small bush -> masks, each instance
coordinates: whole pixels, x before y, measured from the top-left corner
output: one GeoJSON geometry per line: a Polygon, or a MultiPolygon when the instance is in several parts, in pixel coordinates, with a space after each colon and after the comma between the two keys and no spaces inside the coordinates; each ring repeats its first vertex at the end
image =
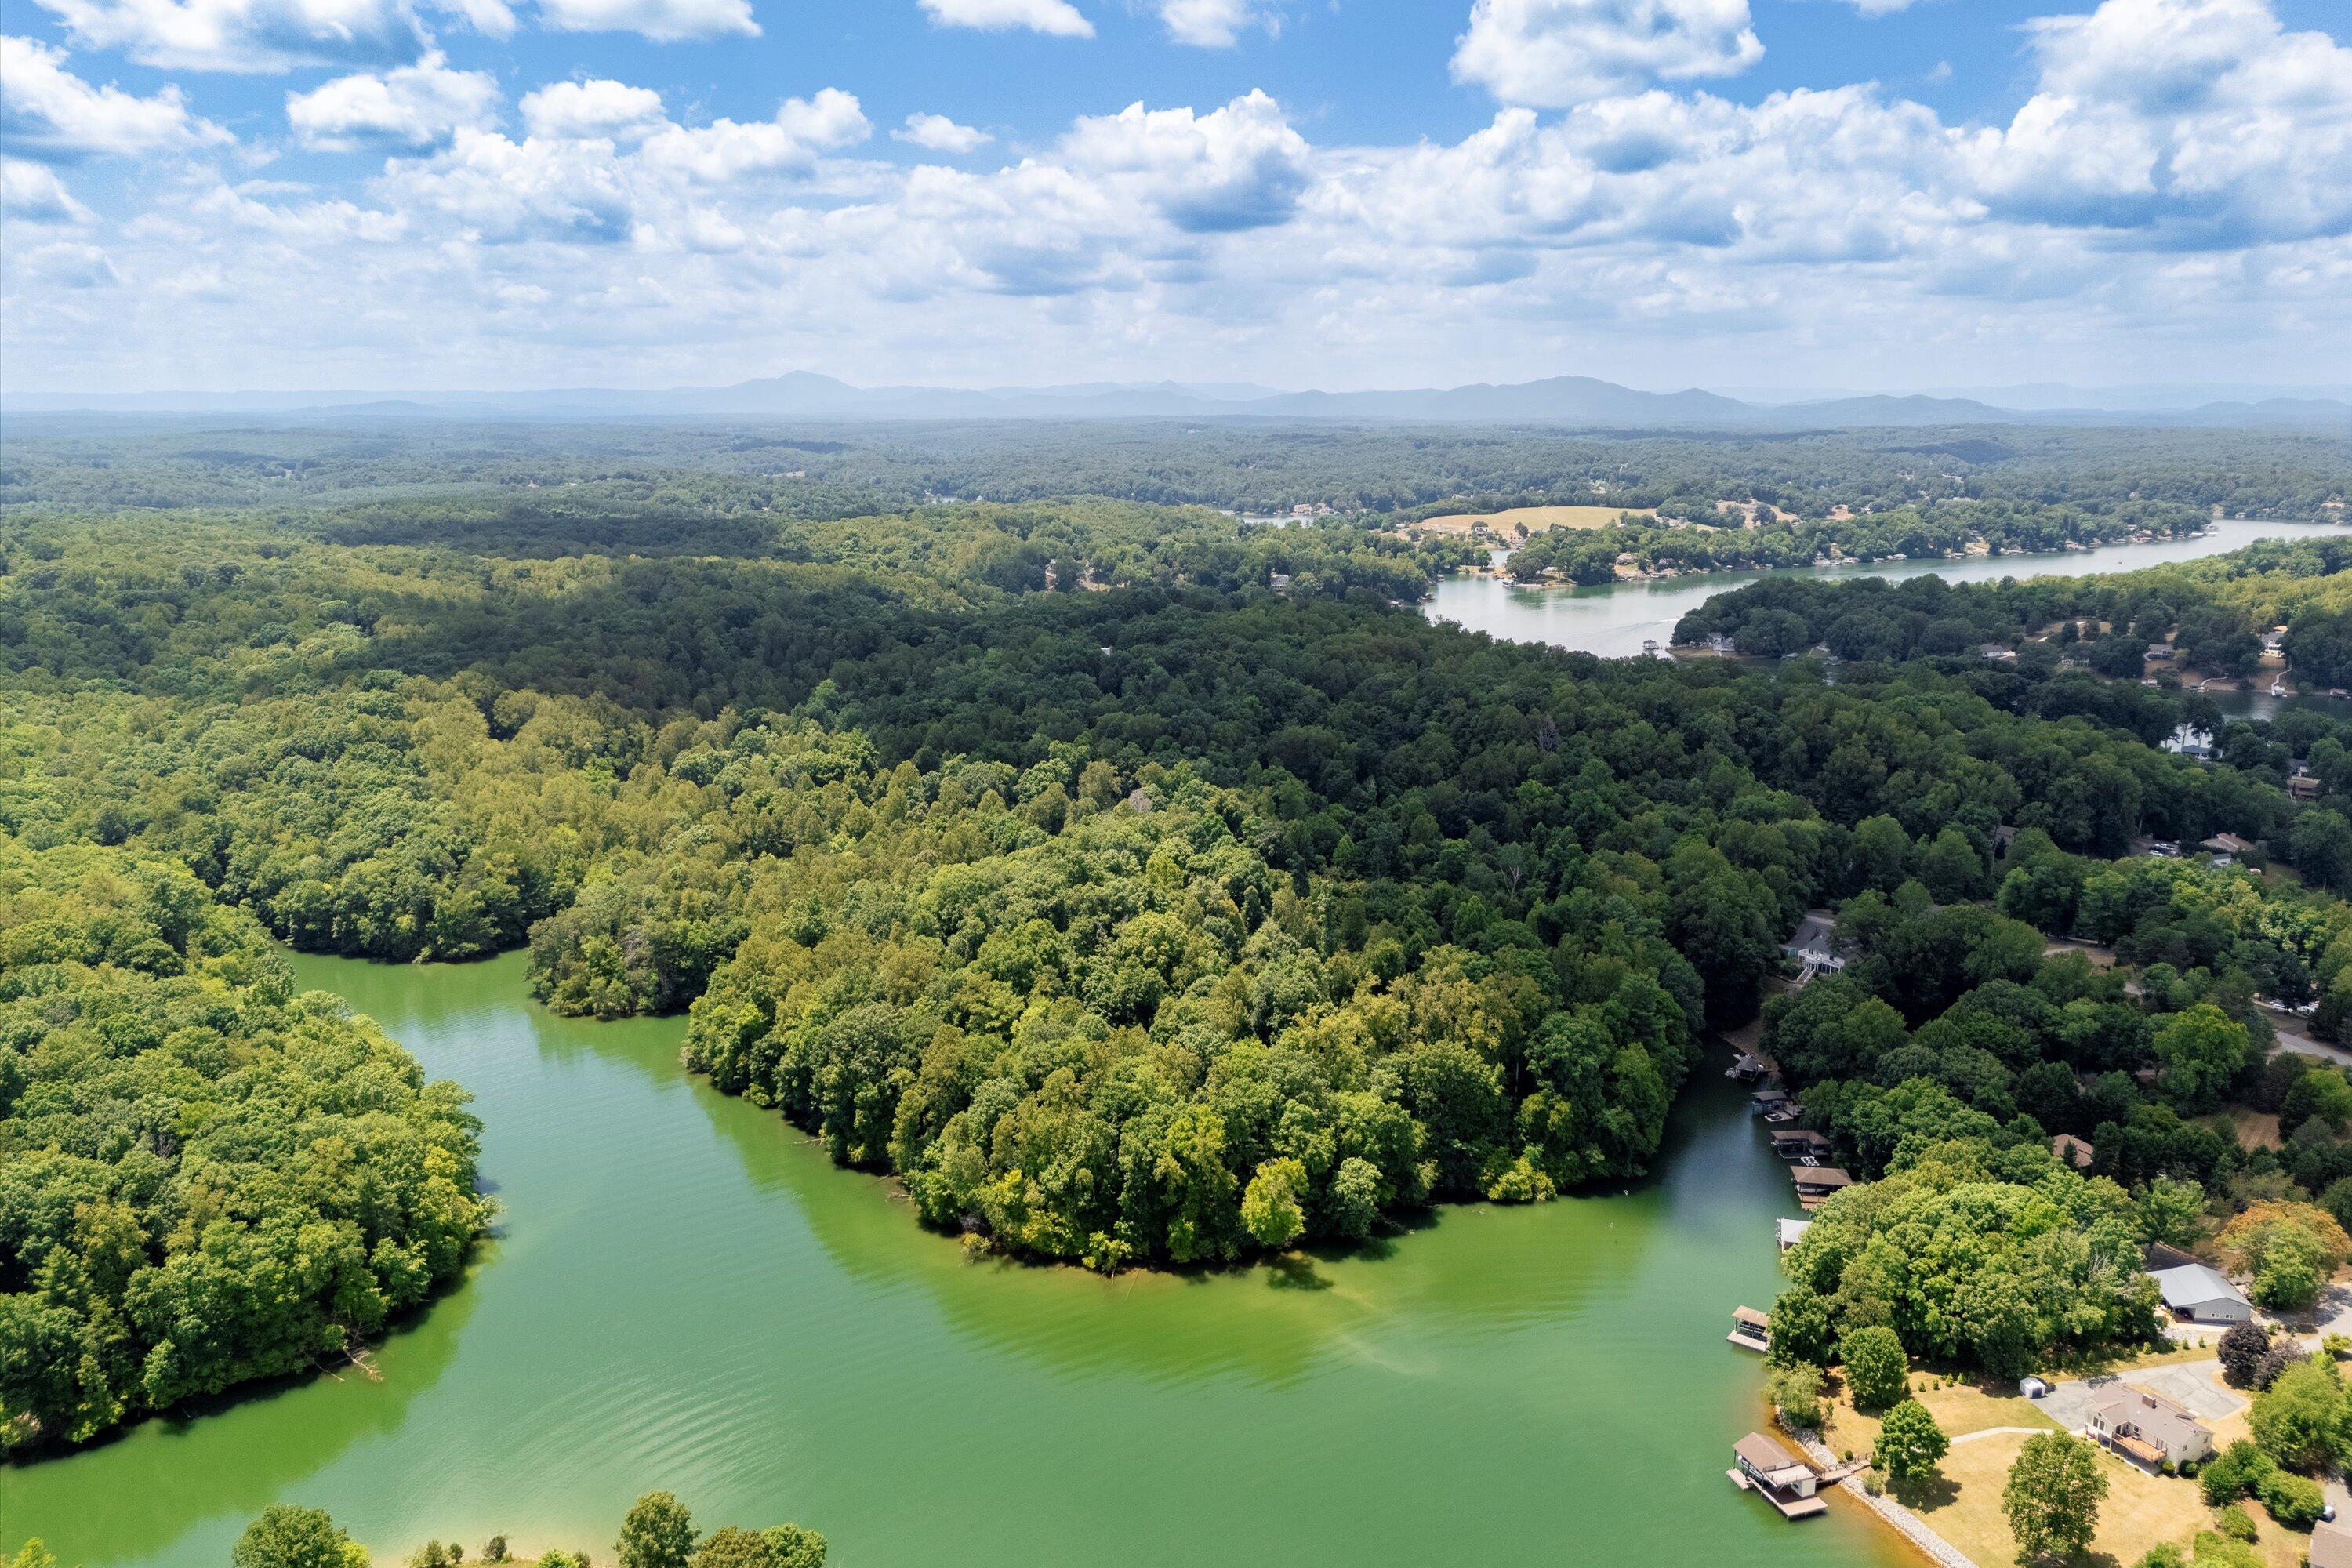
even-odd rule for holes
{"type": "Polygon", "coordinates": [[[2206,1464],[2199,1479],[2206,1504],[2220,1509],[2252,1493],[2260,1483],[2276,1471],[2275,1461],[2252,1442],[2241,1438],[2206,1464]]]}
{"type": "Polygon", "coordinates": [[[2233,1326],[2222,1335],[2217,1351],[2227,1381],[2234,1386],[2245,1386],[2252,1381],[2256,1368],[2271,1346],[2269,1331],[2261,1325],[2249,1322],[2233,1326]]]}
{"type": "Polygon", "coordinates": [[[2244,1542],[2252,1542],[2258,1539],[2258,1530],[2253,1518],[2243,1509],[2234,1504],[2220,1510],[2216,1521],[2216,1527],[2222,1534],[2244,1542]]]}
{"type": "Polygon", "coordinates": [[[1768,1379],[1768,1395],[1782,1425],[1792,1430],[1818,1430],[1823,1420],[1820,1396],[1822,1377],[1818,1368],[1801,1363],[1774,1370],[1768,1379]]]}
{"type": "Polygon", "coordinates": [[[2290,1366],[2307,1358],[2307,1352],[2293,1338],[2283,1338],[2270,1346],[2257,1363],[2252,1379],[2253,1387],[2259,1391],[2267,1391],[2290,1366]]]}
{"type": "Polygon", "coordinates": [[[2308,1531],[2320,1521],[2326,1506],[2322,1487],[2312,1479],[2283,1471],[2275,1471],[2257,1484],[2256,1494],[2276,1521],[2290,1530],[2308,1531]]]}

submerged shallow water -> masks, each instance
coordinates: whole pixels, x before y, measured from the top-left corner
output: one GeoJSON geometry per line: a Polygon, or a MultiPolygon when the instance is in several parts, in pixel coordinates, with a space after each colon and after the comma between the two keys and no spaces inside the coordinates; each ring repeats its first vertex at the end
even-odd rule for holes
{"type": "MultiPolygon", "coordinates": [[[[1645,640],[1669,646],[1676,622],[1708,598],[1769,577],[1794,575],[1833,580],[1876,576],[1896,581],[1934,574],[1952,582],[2106,574],[2225,553],[2270,537],[2290,539],[2352,533],[2352,524],[2289,523],[2226,519],[2202,537],[2075,552],[1763,571],[1731,571],[1586,587],[1519,587],[1494,576],[1444,578],[1423,606],[1425,616],[1507,640],[1544,643],[1606,657],[1640,655],[1645,640]]],[[[2267,697],[2248,705],[2267,717],[2267,697]]]]}
{"type": "Polygon", "coordinates": [[[955,1241],[922,1231],[885,1183],[838,1169],[779,1118],[705,1089],[677,1066],[677,1020],[601,1025],[558,1018],[528,1002],[520,954],[474,966],[384,967],[310,956],[297,961],[301,984],[341,992],[441,1075],[468,1083],[486,1124],[483,1173],[507,1214],[464,1286],[378,1350],[383,1382],[319,1376],[67,1457],[0,1469],[0,1537],[44,1536],[65,1563],[101,1568],[224,1564],[242,1522],[273,1500],[324,1507],[384,1559],[435,1538],[588,1547],[603,1563],[628,1501],[656,1486],[677,1491],[704,1527],[796,1519],[828,1533],[839,1568],[1280,1565],[1574,1564],[1580,1568],[1894,1568],[1908,1550],[1842,1499],[1826,1520],[1791,1526],[1726,1481],[1729,1444],[1759,1422],[1759,1364],[1723,1342],[1731,1307],[1776,1293],[1771,1219],[1790,1209],[1787,1179],[1737,1090],[1707,1068],[1687,1090],[1657,1177],[1624,1191],[1527,1209],[1450,1208],[1373,1251],[1205,1277],[1121,1276],[964,1261],[955,1241]]]}

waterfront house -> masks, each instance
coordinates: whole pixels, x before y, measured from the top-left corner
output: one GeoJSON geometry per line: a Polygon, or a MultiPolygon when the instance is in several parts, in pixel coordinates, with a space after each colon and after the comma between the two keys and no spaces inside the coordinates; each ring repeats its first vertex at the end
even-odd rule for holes
{"type": "Polygon", "coordinates": [[[1839,971],[1844,967],[1844,961],[1834,952],[1834,918],[1827,910],[1812,910],[1808,912],[1784,945],[1783,952],[1809,968],[1839,971]]]}
{"type": "Polygon", "coordinates": [[[2092,1406],[2086,1418],[2085,1434],[2120,1457],[2152,1472],[2205,1459],[2214,1452],[2211,1431],[2184,1407],[2166,1398],[2126,1384],[2092,1406]]]}
{"type": "Polygon", "coordinates": [[[2151,1270],[2164,1305],[2177,1321],[2205,1324],[2231,1324],[2252,1321],[2252,1307],[2246,1297],[2220,1272],[2202,1263],[2190,1263],[2151,1270]]]}
{"type": "Polygon", "coordinates": [[[2069,1164],[2076,1170],[2087,1170],[2095,1162],[2095,1148],[2091,1142],[2070,1134],[2062,1134],[2053,1137],[2051,1142],[2052,1153],[2060,1163],[2069,1164]]]}
{"type": "Polygon", "coordinates": [[[1820,1477],[1811,1465],[1790,1455],[1781,1446],[1765,1434],[1751,1432],[1734,1445],[1735,1467],[1729,1473],[1736,1483],[1759,1493],[1787,1519],[1810,1518],[1826,1511],[1826,1503],[1816,1495],[1820,1477]]]}
{"type": "Polygon", "coordinates": [[[1769,1318],[1768,1314],[1742,1304],[1735,1310],[1727,1342],[1743,1348],[1762,1352],[1769,1349],[1769,1318]]]}

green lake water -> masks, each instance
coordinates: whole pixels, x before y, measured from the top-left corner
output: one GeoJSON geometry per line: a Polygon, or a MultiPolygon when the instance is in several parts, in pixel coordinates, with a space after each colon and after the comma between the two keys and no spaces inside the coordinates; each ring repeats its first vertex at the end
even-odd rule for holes
{"type": "Polygon", "coordinates": [[[221,1568],[242,1522],[273,1500],[323,1507],[381,1554],[405,1553],[429,1537],[589,1547],[603,1564],[627,1502],[656,1486],[677,1491],[705,1527],[796,1519],[828,1533],[839,1568],[1567,1565],[1576,1568],[1892,1568],[1911,1561],[1889,1532],[1841,1499],[1827,1519],[1792,1526],[1727,1482],[1729,1444],[1759,1422],[1759,1364],[1723,1342],[1731,1307],[1776,1293],[1771,1219],[1790,1209],[1787,1179],[1737,1090],[1708,1066],[1686,1094],[1656,1178],[1628,1190],[1525,1209],[1449,1208],[1374,1252],[1201,1278],[1082,1273],[964,1261],[955,1242],[920,1230],[885,1183],[839,1170],[778,1118],[702,1088],[676,1065],[677,1020],[601,1025],[558,1018],[528,1003],[520,954],[478,965],[394,968],[306,956],[300,983],[342,993],[443,1075],[469,1084],[487,1126],[482,1173],[507,1212],[465,1284],[378,1350],[383,1379],[312,1377],[64,1458],[0,1469],[0,1540],[43,1535],[67,1564],[221,1568]]]}

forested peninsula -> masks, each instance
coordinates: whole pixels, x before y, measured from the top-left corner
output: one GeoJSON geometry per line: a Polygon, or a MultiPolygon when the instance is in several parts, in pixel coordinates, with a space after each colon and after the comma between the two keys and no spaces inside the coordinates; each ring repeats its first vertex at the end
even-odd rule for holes
{"type": "MultiPolygon", "coordinates": [[[[264,933],[298,948],[394,961],[467,959],[520,947],[548,1006],[601,1017],[684,1012],[688,1066],[819,1136],[836,1162],[902,1180],[919,1218],[982,1249],[1097,1268],[1215,1265],[1306,1241],[1351,1241],[1432,1201],[1536,1201],[1645,1170],[1710,1033],[1757,1020],[1843,1157],[1869,1182],[1794,1261],[1824,1326],[1893,1322],[1914,1351],[2007,1366],[2048,1348],[2144,1339],[2153,1321],[2116,1270],[2146,1238],[2192,1240],[2240,1203],[2352,1197],[2343,1076],[2267,1066],[2268,1001],[2319,1004],[2315,1030],[2338,1031],[2352,996],[2352,921],[2333,895],[2349,777],[2304,731],[2253,725],[2210,763],[2161,747],[2188,699],[2072,671],[1996,668],[1942,627],[2032,620],[2013,591],[1919,586],[1842,662],[1605,661],[1435,626],[1403,606],[1462,554],[1370,519],[1310,518],[1279,530],[1128,500],[964,502],[821,519],[681,503],[690,471],[614,488],[247,510],[17,504],[0,521],[0,1405],[12,1445],[56,1444],[352,1346],[455,1274],[486,1220],[463,1099],[327,997],[293,997],[264,933]],[[1977,1226],[1985,1190],[2080,1245],[1979,1248],[1961,1285],[1992,1304],[1954,1315],[1923,1260],[1880,1281],[1850,1265],[1917,1236],[1905,1212],[1977,1226]],[[1845,971],[1765,1005],[1801,918],[1835,907],[1845,971]],[[2247,1093],[2293,1107],[2289,1147],[2248,1152],[2197,1118],[2247,1093]],[[2224,833],[2304,875],[2126,858],[2136,837],[2193,843],[2224,833]],[[2112,945],[2137,979],[2049,951],[2066,935],[2112,945]],[[2085,1175],[2051,1162],[2057,1131],[2096,1143],[2085,1175]],[[2315,797],[2287,783],[2303,754],[2322,766],[2315,797]]],[[[1693,633],[1782,614],[1839,646],[1851,601],[1717,602],[1693,633]]],[[[2275,555],[2300,614],[2335,614],[2336,559],[2275,555]]],[[[54,446],[10,481],[88,489],[103,466],[54,446]]],[[[2220,585],[2173,617],[2273,615],[2277,602],[2220,585]]]]}

